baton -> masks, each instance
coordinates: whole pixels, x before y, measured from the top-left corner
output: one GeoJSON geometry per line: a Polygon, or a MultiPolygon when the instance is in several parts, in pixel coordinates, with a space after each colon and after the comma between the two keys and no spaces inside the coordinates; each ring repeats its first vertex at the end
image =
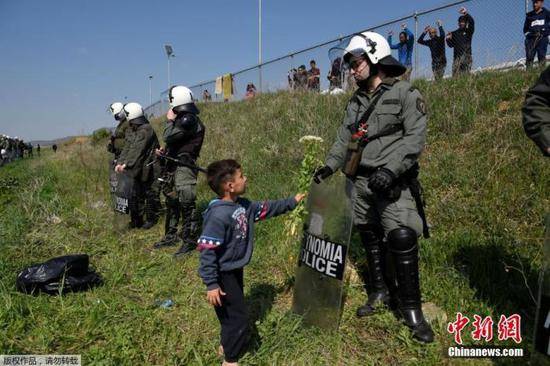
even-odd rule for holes
{"type": "MultiPolygon", "coordinates": [[[[161,158],[177,163],[178,165],[190,168],[190,169],[199,171],[203,173],[207,173],[207,170],[196,165],[186,163],[180,160],[164,155],[159,155],[159,158],[161,158]]],[[[155,160],[147,164],[146,166],[149,166],[157,162],[157,158],[155,160]]]]}

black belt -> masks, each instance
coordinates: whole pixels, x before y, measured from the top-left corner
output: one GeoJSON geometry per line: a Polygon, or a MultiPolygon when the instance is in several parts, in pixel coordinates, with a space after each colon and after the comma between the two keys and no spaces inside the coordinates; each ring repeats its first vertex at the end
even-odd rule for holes
{"type": "Polygon", "coordinates": [[[375,172],[378,168],[367,167],[363,166],[361,166],[361,164],[357,170],[357,176],[368,177],[375,172]]]}

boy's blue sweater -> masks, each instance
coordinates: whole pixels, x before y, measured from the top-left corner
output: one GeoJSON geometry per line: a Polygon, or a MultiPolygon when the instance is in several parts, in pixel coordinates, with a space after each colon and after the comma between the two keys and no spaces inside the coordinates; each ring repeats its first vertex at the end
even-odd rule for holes
{"type": "Polygon", "coordinates": [[[203,229],[198,241],[198,248],[201,252],[199,274],[209,291],[218,287],[218,272],[227,271],[243,267],[249,263],[253,252],[254,223],[261,220],[279,215],[294,209],[297,204],[293,196],[287,199],[261,202],[257,201],[253,202],[240,197],[236,202],[226,201],[218,199],[212,200],[204,214],[203,229]]]}
{"type": "Polygon", "coordinates": [[[392,44],[392,35],[388,36],[388,42],[391,49],[398,49],[398,61],[405,66],[410,67],[412,66],[412,54],[415,40],[414,35],[407,27],[402,30],[407,34],[407,41],[404,43],[399,42],[396,44],[392,44]]]}

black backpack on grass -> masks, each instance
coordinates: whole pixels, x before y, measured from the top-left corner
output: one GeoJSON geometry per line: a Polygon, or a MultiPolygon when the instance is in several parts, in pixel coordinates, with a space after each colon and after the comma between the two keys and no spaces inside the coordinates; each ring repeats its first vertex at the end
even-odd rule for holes
{"type": "Polygon", "coordinates": [[[64,294],[68,292],[73,292],[84,291],[96,286],[102,284],[102,278],[94,271],[89,269],[89,257],[85,254],[74,254],[53,258],[43,263],[31,266],[24,269],[17,275],[16,286],[19,291],[28,294],[35,294],[42,292],[52,295],[64,294]]]}

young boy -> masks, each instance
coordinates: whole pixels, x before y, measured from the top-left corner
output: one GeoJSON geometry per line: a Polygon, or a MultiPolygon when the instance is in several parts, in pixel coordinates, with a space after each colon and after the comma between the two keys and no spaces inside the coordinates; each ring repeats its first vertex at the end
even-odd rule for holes
{"type": "Polygon", "coordinates": [[[246,190],[246,179],[239,164],[234,160],[222,160],[211,163],[207,169],[207,180],[210,187],[220,197],[211,201],[204,215],[203,231],[198,241],[198,248],[201,252],[199,274],[207,287],[207,300],[214,307],[221,326],[221,344],[224,355],[224,366],[236,365],[239,357],[245,349],[249,334],[248,318],[243,289],[243,267],[249,263],[252,255],[254,222],[279,215],[294,209],[303,198],[303,193],[287,199],[271,201],[253,202],[240,197],[246,190]]]}

